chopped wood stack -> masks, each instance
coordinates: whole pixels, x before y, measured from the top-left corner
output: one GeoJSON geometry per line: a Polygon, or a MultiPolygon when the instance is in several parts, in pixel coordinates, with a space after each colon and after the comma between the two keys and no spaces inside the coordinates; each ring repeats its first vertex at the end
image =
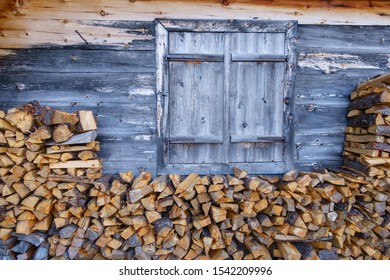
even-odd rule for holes
{"type": "MultiPolygon", "coordinates": [[[[91,136],[91,131],[79,131],[95,128],[91,113],[68,114],[57,111],[46,114],[50,110],[33,103],[17,110],[11,110],[0,117],[0,130],[6,140],[1,143],[1,166],[0,197],[0,259],[187,259],[233,259],[237,260],[268,259],[367,259],[388,260],[390,243],[389,191],[390,177],[386,172],[369,176],[346,167],[321,173],[290,171],[281,177],[250,176],[244,171],[234,167],[234,175],[164,175],[153,178],[151,173],[144,171],[135,177],[132,172],[100,176],[101,167],[88,166],[90,160],[97,160],[94,152],[98,150],[98,145],[91,136]],[[21,111],[32,115],[33,125],[16,122],[10,123],[8,114],[21,111]],[[63,166],[68,163],[76,161],[78,166],[63,166]],[[36,156],[26,157],[32,152],[37,152],[36,156]],[[50,156],[60,154],[59,158],[50,156]]],[[[29,116],[18,119],[30,120],[29,116]]]]}
{"type": "MultiPolygon", "coordinates": [[[[16,108],[12,108],[6,112],[0,111],[0,238],[0,253],[16,241],[16,247],[11,248],[11,255],[19,259],[28,259],[33,257],[36,248],[47,247],[44,237],[40,237],[41,242],[31,242],[36,234],[48,231],[56,217],[55,209],[63,207],[68,204],[78,205],[79,193],[74,190],[67,192],[73,185],[79,188],[86,188],[86,185],[79,187],[78,183],[91,184],[101,176],[102,169],[101,162],[97,157],[96,153],[99,149],[99,143],[95,141],[96,135],[96,123],[91,111],[82,111],[72,114],[41,106],[36,102],[16,108]]],[[[43,236],[47,236],[46,232],[43,236]]]]}
{"type": "Polygon", "coordinates": [[[379,77],[359,85],[351,95],[352,100],[349,107],[348,120],[348,126],[346,129],[346,140],[343,154],[345,159],[345,165],[346,167],[370,177],[380,176],[381,177],[390,175],[390,109],[390,74],[379,77]]]}
{"type": "MultiPolygon", "coordinates": [[[[358,86],[352,93],[348,116],[348,126],[346,129],[346,140],[343,154],[344,158],[344,165],[341,169],[345,172],[351,171],[356,173],[355,180],[359,175],[362,180],[356,180],[352,192],[358,191],[356,198],[355,208],[362,212],[375,227],[376,235],[384,238],[387,249],[389,247],[388,234],[390,206],[389,208],[390,163],[390,73],[373,79],[358,86]]],[[[360,240],[360,247],[365,248],[371,248],[370,239],[360,240]]],[[[369,250],[373,255],[373,250],[369,250]]]]}
{"type": "MultiPolygon", "coordinates": [[[[38,230],[27,236],[13,231],[1,235],[4,258],[10,258],[16,254],[20,258],[89,259],[237,259],[389,259],[389,219],[368,215],[359,201],[364,186],[369,184],[359,177],[354,178],[345,173],[302,173],[295,171],[288,172],[282,178],[261,176],[251,177],[241,170],[235,168],[235,176],[228,175],[200,176],[196,174],[160,176],[153,179],[151,173],[143,172],[135,179],[131,172],[113,176],[105,175],[88,187],[84,184],[64,183],[58,188],[63,196],[71,194],[72,203],[54,204],[53,221],[48,230],[38,230]],[[33,243],[27,239],[32,237],[33,243]]],[[[377,191],[377,199],[386,203],[387,199],[385,194],[377,191]]]]}

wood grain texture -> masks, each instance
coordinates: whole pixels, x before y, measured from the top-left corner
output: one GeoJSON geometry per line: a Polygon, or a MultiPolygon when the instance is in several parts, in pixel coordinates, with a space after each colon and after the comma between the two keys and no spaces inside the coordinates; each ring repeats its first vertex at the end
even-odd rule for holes
{"type": "Polygon", "coordinates": [[[167,158],[167,152],[165,148],[164,140],[166,136],[166,130],[168,117],[166,113],[168,109],[169,100],[167,95],[168,91],[168,82],[167,84],[168,76],[167,65],[165,57],[168,51],[168,32],[160,23],[156,22],[155,30],[156,30],[156,99],[156,115],[157,143],[156,148],[157,152],[157,172],[159,173],[167,158]]]}
{"type": "Polygon", "coordinates": [[[152,50],[155,48],[154,43],[154,26],[153,22],[138,22],[125,20],[117,21],[104,20],[100,19],[94,20],[84,20],[80,18],[72,19],[68,17],[62,17],[58,14],[52,14],[52,19],[43,17],[35,18],[20,17],[12,18],[3,18],[0,22],[0,35],[2,39],[0,44],[0,48],[27,48],[32,47],[49,48],[55,46],[68,46],[87,49],[93,49],[103,45],[107,48],[133,50],[131,49],[146,50],[152,50]]]}
{"type": "Polygon", "coordinates": [[[30,49],[10,50],[10,55],[0,57],[0,91],[1,109],[7,109],[38,99],[42,104],[70,112],[81,110],[91,110],[98,118],[98,139],[101,144],[101,151],[99,155],[103,160],[104,173],[114,173],[120,171],[132,170],[136,171],[140,168],[146,168],[154,172],[156,167],[156,137],[155,106],[156,102],[155,89],[155,50],[129,50],[125,51],[100,48],[96,49],[56,48],[46,49],[38,48],[30,49]]]}
{"type": "MultiPolygon", "coordinates": [[[[284,63],[263,63],[259,64],[255,63],[238,62],[233,64],[230,80],[237,79],[236,82],[231,84],[230,127],[231,135],[251,135],[264,136],[271,135],[282,136],[283,120],[283,93],[284,63]]],[[[261,146],[256,145],[259,149],[251,149],[251,152],[246,151],[247,155],[251,154],[251,159],[240,156],[241,149],[249,145],[232,145],[232,150],[230,156],[231,160],[241,162],[250,161],[248,162],[265,161],[273,159],[282,160],[283,149],[283,145],[273,145],[273,149],[278,148],[271,153],[267,156],[273,155],[277,158],[267,158],[263,152],[261,146]]]]}
{"type": "Polygon", "coordinates": [[[58,72],[62,73],[66,72],[73,73],[77,72],[84,73],[91,73],[102,72],[106,73],[115,72],[121,73],[125,72],[142,73],[146,72],[155,73],[155,53],[153,50],[141,51],[136,50],[132,51],[111,51],[104,48],[92,50],[72,49],[55,48],[47,49],[39,49],[21,49],[17,51],[10,49],[3,49],[2,52],[9,53],[6,57],[0,55],[0,70],[2,73],[7,72],[20,72],[51,73],[58,72]],[[1,62],[6,58],[6,63],[1,62]]]}
{"type": "Polygon", "coordinates": [[[169,32],[169,54],[218,54],[222,55],[224,52],[224,45],[225,35],[222,33],[205,33],[183,32],[169,32]]]}
{"type": "Polygon", "coordinates": [[[295,163],[296,168],[308,169],[312,166],[322,165],[326,162],[332,165],[341,162],[341,154],[344,136],[344,129],[347,123],[346,115],[350,101],[350,94],[358,84],[389,71],[390,67],[389,61],[390,55],[389,43],[383,39],[390,35],[388,28],[377,26],[330,26],[300,25],[298,29],[298,64],[296,84],[295,127],[296,144],[295,163]]]}
{"type": "MultiPolygon", "coordinates": [[[[5,109],[38,99],[43,104],[71,112],[84,109],[93,111],[99,117],[98,133],[102,146],[101,155],[105,172],[125,171],[146,168],[154,172],[156,168],[156,98],[165,98],[162,94],[156,94],[155,62],[153,58],[155,51],[154,37],[125,48],[107,44],[92,46],[78,43],[71,46],[61,46],[39,45],[29,49],[0,49],[0,109],[5,109]]],[[[294,113],[295,139],[295,167],[306,170],[318,165],[336,165],[341,162],[341,151],[350,92],[360,83],[371,78],[389,71],[390,48],[387,39],[390,35],[388,28],[379,26],[351,26],[299,25],[297,46],[298,62],[295,89],[295,109],[294,113]]],[[[147,26],[154,23],[133,23],[126,21],[112,21],[105,24],[119,28],[147,26]]],[[[149,34],[154,34],[154,29],[150,29],[149,34]]],[[[106,21],[100,21],[99,25],[104,25],[106,21]]]]}
{"type": "MultiPolygon", "coordinates": [[[[223,108],[221,100],[223,99],[223,78],[223,64],[206,62],[198,64],[191,64],[180,62],[171,62],[169,71],[176,74],[170,76],[169,83],[170,87],[169,116],[169,136],[172,137],[197,135],[198,136],[222,136],[222,128],[223,108]]],[[[222,157],[221,145],[201,144],[203,145],[185,145],[175,144],[170,149],[169,162],[176,163],[201,163],[210,160],[214,162],[222,157]]]]}
{"type": "Polygon", "coordinates": [[[390,5],[388,1],[370,1],[366,0],[350,1],[310,1],[310,5],[305,1],[293,1],[283,0],[273,1],[263,0],[259,1],[245,0],[226,1],[227,6],[218,1],[205,0],[201,1],[184,1],[152,0],[134,1],[112,0],[106,3],[100,0],[78,1],[36,0],[25,0],[17,4],[12,0],[3,0],[0,4],[0,30],[2,39],[0,47],[13,48],[25,48],[38,45],[43,46],[58,45],[62,46],[77,45],[82,46],[86,44],[74,30],[78,30],[92,48],[95,45],[103,45],[120,48],[131,48],[136,47],[153,48],[150,31],[147,27],[135,26],[130,32],[125,29],[132,29],[128,20],[139,21],[152,21],[156,18],[162,17],[166,18],[217,19],[237,19],[246,20],[250,19],[271,20],[298,20],[300,24],[357,25],[390,25],[390,5]]]}
{"type": "MultiPolygon", "coordinates": [[[[230,163],[242,163],[283,162],[286,154],[284,143],[257,143],[260,141],[247,142],[255,136],[262,137],[273,136],[283,140],[284,119],[284,98],[287,88],[292,85],[292,74],[285,85],[286,60],[289,55],[290,65],[296,61],[292,48],[286,48],[286,31],[294,26],[294,22],[228,21],[201,21],[167,20],[158,19],[158,26],[168,31],[168,48],[165,53],[159,53],[157,57],[167,57],[168,63],[169,86],[164,97],[169,100],[168,112],[164,111],[168,117],[167,126],[169,139],[186,138],[184,142],[168,140],[164,142],[166,146],[163,151],[167,154],[164,164],[199,164],[218,163],[222,169],[230,163]],[[189,140],[194,136],[208,138],[223,136],[222,151],[218,143],[209,144],[197,141],[194,137],[192,144],[189,140]],[[272,61],[242,60],[257,54],[268,56],[283,57],[272,61]],[[244,143],[231,143],[231,138],[237,139],[237,136],[248,136],[244,143]],[[241,56],[240,61],[232,61],[232,56],[241,56]]],[[[275,172],[268,168],[266,172],[275,172]]],[[[297,38],[290,36],[288,40],[297,38]]]]}
{"type": "MultiPolygon", "coordinates": [[[[168,133],[169,137],[180,137],[201,136],[208,137],[217,136],[222,137],[222,128],[224,112],[223,99],[223,62],[209,62],[193,63],[170,61],[168,72],[170,72],[168,82],[169,86],[168,133]]],[[[224,50],[224,34],[207,33],[169,32],[169,54],[223,54],[224,50]]],[[[189,163],[219,163],[223,161],[222,144],[172,144],[168,142],[167,145],[169,155],[166,163],[171,164],[180,163],[184,164],[189,163]]]]}

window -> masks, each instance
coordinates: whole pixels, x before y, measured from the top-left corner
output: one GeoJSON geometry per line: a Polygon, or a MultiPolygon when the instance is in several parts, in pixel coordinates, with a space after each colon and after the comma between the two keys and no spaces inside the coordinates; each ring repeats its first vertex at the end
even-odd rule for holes
{"type": "Polygon", "coordinates": [[[157,54],[157,104],[158,166],[159,173],[182,173],[197,172],[202,174],[231,172],[233,165],[242,168],[253,174],[260,173],[282,173],[293,167],[294,144],[293,137],[293,86],[296,58],[295,48],[296,22],[264,21],[208,21],[158,20],[156,28],[157,54]]]}

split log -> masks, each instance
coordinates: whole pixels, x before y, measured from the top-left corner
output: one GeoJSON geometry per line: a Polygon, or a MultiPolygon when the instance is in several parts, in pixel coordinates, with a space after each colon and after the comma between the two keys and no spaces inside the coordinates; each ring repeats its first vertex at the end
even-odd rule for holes
{"type": "MultiPolygon", "coordinates": [[[[80,134],[76,134],[74,135],[66,141],[60,143],[60,145],[66,145],[83,144],[90,143],[96,140],[97,134],[95,130],[93,130],[91,131],[85,132],[80,134]]],[[[52,142],[46,142],[45,144],[49,146],[57,145],[59,144],[54,141],[50,141],[52,142]]]]}
{"type": "Polygon", "coordinates": [[[98,129],[97,128],[96,122],[94,117],[92,111],[78,111],[77,114],[79,121],[77,124],[77,132],[80,132],[78,133],[94,130],[98,129]]]}
{"type": "Polygon", "coordinates": [[[69,128],[66,124],[62,124],[55,128],[55,129],[53,132],[52,137],[55,143],[59,143],[67,141],[73,134],[69,129],[69,128]]]}
{"type": "Polygon", "coordinates": [[[352,101],[349,106],[349,110],[360,109],[365,109],[371,107],[375,105],[386,105],[390,104],[390,93],[388,92],[383,92],[379,94],[370,95],[366,97],[356,100],[352,101]]]}

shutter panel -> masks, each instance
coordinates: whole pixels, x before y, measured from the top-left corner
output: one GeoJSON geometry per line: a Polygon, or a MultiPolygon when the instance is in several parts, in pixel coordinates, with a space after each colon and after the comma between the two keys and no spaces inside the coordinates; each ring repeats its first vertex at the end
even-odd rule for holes
{"type": "Polygon", "coordinates": [[[170,36],[169,53],[173,57],[169,61],[169,105],[168,128],[168,162],[172,164],[177,163],[187,164],[196,163],[223,163],[222,142],[222,132],[224,111],[223,104],[223,58],[219,59],[223,53],[223,47],[224,38],[221,34],[178,32],[172,32],[170,36]]]}
{"type": "Polygon", "coordinates": [[[285,33],[240,33],[231,35],[231,46],[232,58],[230,76],[231,81],[229,94],[230,108],[230,123],[231,145],[229,151],[229,161],[234,163],[249,162],[283,162],[283,98],[285,63],[283,59],[285,55],[285,33]]]}
{"type": "Polygon", "coordinates": [[[220,55],[224,53],[224,45],[225,33],[210,33],[178,32],[169,32],[169,54],[220,54],[220,55]]]}

